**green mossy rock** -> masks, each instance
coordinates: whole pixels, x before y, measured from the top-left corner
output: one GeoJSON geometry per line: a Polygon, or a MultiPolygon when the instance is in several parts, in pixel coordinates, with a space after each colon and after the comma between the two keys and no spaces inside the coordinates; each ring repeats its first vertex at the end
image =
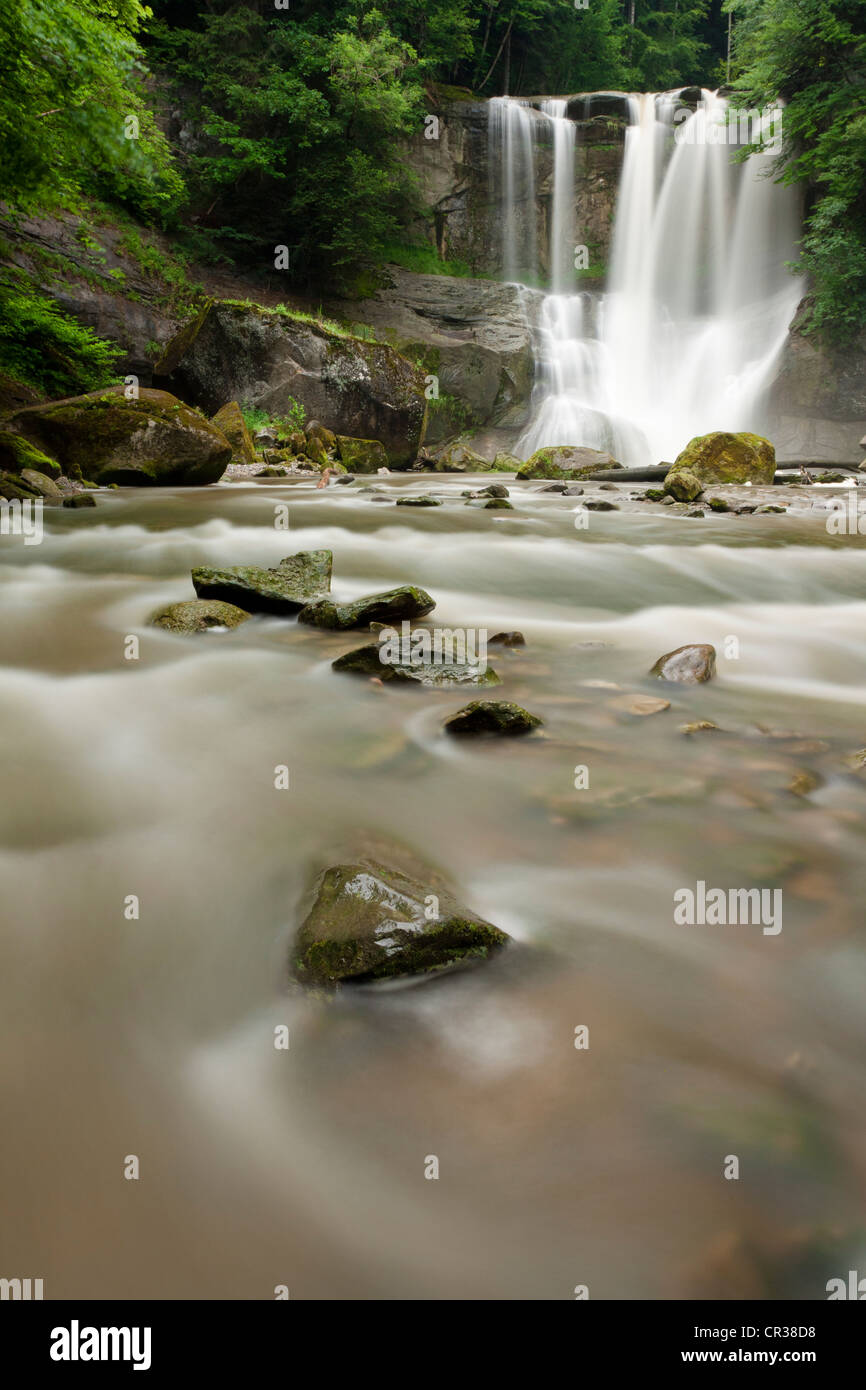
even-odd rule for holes
{"type": "Polygon", "coordinates": [[[320,467],[326,466],[329,461],[325,445],[316,434],[307,437],[304,452],[307,458],[308,458],[320,467]]]}
{"type": "Polygon", "coordinates": [[[441,453],[437,459],[435,466],[435,471],[444,472],[469,473],[490,471],[491,465],[488,460],[471,449],[467,444],[458,442],[452,445],[441,453]]]}
{"type": "Polygon", "coordinates": [[[229,603],[207,599],[197,599],[174,603],[161,610],[151,618],[151,624],[176,634],[188,634],[205,632],[215,628],[235,628],[250,617],[249,613],[229,603]]]}
{"type": "Polygon", "coordinates": [[[463,962],[481,960],[505,946],[511,939],[494,925],[460,907],[434,873],[427,883],[371,859],[327,868],[317,884],[314,905],[300,929],[294,948],[293,973],[303,984],[330,987],[349,982],[362,983],[441,971],[463,962]],[[427,915],[435,906],[438,910],[432,919],[427,915]]]}
{"type": "Polygon", "coordinates": [[[21,435],[4,430],[0,432],[0,470],[21,474],[26,468],[47,476],[56,477],[60,475],[62,470],[56,461],[21,435]]]}
{"type": "Polygon", "coordinates": [[[239,405],[235,400],[223,406],[213,417],[211,421],[212,425],[222,433],[231,445],[234,463],[251,464],[256,461],[256,452],[252,437],[246,424],[239,405]]]}
{"type": "Polygon", "coordinates": [[[592,476],[597,472],[620,469],[622,465],[606,452],[583,447],[554,446],[537,450],[518,470],[517,476],[518,480],[537,479],[551,479],[569,481],[592,476]]]}
{"type": "Polygon", "coordinates": [[[68,476],[86,478],[101,485],[200,485],[218,481],[231,459],[232,448],[225,436],[197,412],[166,392],[141,388],[137,399],[127,399],[122,386],[23,409],[10,418],[9,424],[55,456],[68,476]]]}
{"type": "Polygon", "coordinates": [[[364,627],[374,622],[387,625],[424,616],[433,610],[435,602],[427,592],[415,586],[408,585],[361,598],[347,604],[339,604],[327,599],[320,599],[303,608],[299,615],[299,622],[328,629],[341,630],[364,627]]]}
{"type": "Polygon", "coordinates": [[[483,509],[504,510],[514,510],[513,504],[509,501],[503,498],[495,497],[486,501],[483,505],[483,509]]]}
{"type": "Polygon", "coordinates": [[[335,671],[368,677],[375,677],[383,681],[413,682],[424,686],[448,688],[457,685],[468,685],[486,687],[500,684],[500,677],[491,667],[481,670],[476,666],[454,662],[423,661],[402,663],[388,660],[384,646],[377,643],[370,643],[345,654],[334,661],[331,666],[335,671]]]}
{"type": "Polygon", "coordinates": [[[20,475],[2,471],[0,475],[0,497],[7,501],[16,500],[35,500],[39,495],[36,490],[23,480],[20,475]]]}
{"type": "Polygon", "coordinates": [[[326,450],[330,451],[336,449],[337,438],[334,432],[322,425],[316,422],[308,426],[306,432],[307,442],[311,438],[317,438],[322,444],[326,450]]]}
{"type": "Polygon", "coordinates": [[[693,438],[675,460],[665,479],[665,488],[669,493],[676,474],[691,473],[704,489],[709,485],[750,483],[768,485],[773,483],[775,472],[775,450],[773,445],[763,437],[749,433],[730,433],[717,431],[706,435],[693,438]]]}
{"type": "Polygon", "coordinates": [[[522,465],[522,461],[512,454],[505,452],[499,452],[495,456],[491,467],[493,471],[510,472],[518,473],[522,465]]]}
{"type": "Polygon", "coordinates": [[[652,676],[669,682],[693,684],[709,681],[716,673],[716,652],[714,647],[708,644],[693,644],[681,647],[660,657],[649,673],[652,676]]]}
{"type": "Polygon", "coordinates": [[[693,472],[685,469],[675,473],[671,472],[666,478],[663,492],[677,501],[684,502],[690,502],[696,500],[703,492],[703,485],[700,480],[693,472]]]}
{"type": "Polygon", "coordinates": [[[355,438],[341,435],[336,437],[336,448],[341,462],[349,472],[368,474],[377,472],[379,468],[388,467],[388,457],[382,443],[378,440],[355,438]]]}
{"type": "Polygon", "coordinates": [[[198,597],[217,600],[234,605],[249,613],[260,612],[279,614],[295,614],[314,599],[330,591],[332,551],[300,552],[283,560],[277,568],[242,566],[223,569],[202,567],[192,570],[192,582],[198,597]]]}
{"type": "Polygon", "coordinates": [[[89,493],[75,493],[64,496],[62,503],[63,508],[74,509],[92,508],[97,505],[95,499],[89,493]]]}
{"type": "Polygon", "coordinates": [[[441,500],[428,496],[417,496],[415,497],[398,498],[396,505],[400,506],[421,507],[438,507],[442,505],[441,500]]]}
{"type": "Polygon", "coordinates": [[[470,703],[446,720],[444,726],[445,732],[452,735],[491,735],[511,737],[527,734],[542,725],[543,721],[520,706],[512,702],[483,700],[470,703]]]}
{"type": "Polygon", "coordinates": [[[47,501],[61,501],[63,493],[54,480],[43,473],[30,468],[26,468],[21,471],[20,477],[23,484],[27,484],[30,488],[47,501]]]}

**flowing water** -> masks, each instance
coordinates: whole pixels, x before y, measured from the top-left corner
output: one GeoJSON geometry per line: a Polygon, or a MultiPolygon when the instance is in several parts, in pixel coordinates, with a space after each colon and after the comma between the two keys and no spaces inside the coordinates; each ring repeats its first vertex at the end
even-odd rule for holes
{"type": "Polygon", "coordinates": [[[565,99],[544,99],[539,110],[507,97],[491,103],[491,170],[505,278],[548,282],[536,325],[536,388],[531,419],[515,450],[522,459],[545,445],[579,444],[606,450],[630,467],[674,459],[691,437],[716,429],[764,431],[762,404],[804,287],[786,268],[795,256],[800,224],[798,194],[772,182],[773,148],[738,165],[725,123],[727,102],[706,90],[697,109],[683,121],[677,93],[637,95],[628,99],[629,118],[606,291],[576,291],[574,267],[581,236],[581,202],[575,176],[576,126],[567,117],[565,99]],[[539,152],[552,143],[553,168],[550,182],[548,251],[543,275],[530,210],[535,203],[539,152]]]}
{"type": "Polygon", "coordinates": [[[866,554],[859,538],[828,537],[821,505],[799,492],[788,515],[689,519],[629,501],[576,530],[573,500],[511,485],[514,513],[473,510],[459,498],[466,479],[392,477],[374,494],[302,483],[103,493],[94,512],[47,511],[44,543],[0,542],[0,701],[5,795],[0,803],[0,900],[3,904],[0,1045],[4,1094],[2,1273],[44,1278],[46,1296],[270,1298],[281,1283],[296,1297],[570,1297],[582,1283],[593,1297],[824,1297],[824,1284],[864,1259],[864,934],[866,784],[843,760],[863,743],[866,554]],[[180,639],[147,626],[155,608],[190,596],[194,564],[269,563],[311,546],[334,549],[334,593],[351,596],[412,580],[433,593],[437,624],[523,630],[526,648],[489,650],[502,693],[544,716],[544,738],[457,746],[439,733],[441,717],[465,703],[466,692],[381,688],[330,671],[330,659],[363,639],[256,617],[234,631],[180,639]],[[310,862],[337,857],[360,832],[407,846],[449,872],[463,901],[512,934],[517,945],[481,968],[409,989],[341,993],[334,1003],[288,990],[286,962],[310,862]],[[701,879],[709,886],[782,888],[785,918],[776,936],[756,926],[676,926],[672,895],[701,879]],[[658,655],[692,639],[718,646],[716,681],[666,692],[672,708],[642,719],[622,708],[624,693],[660,693],[645,673],[658,655]],[[389,505],[402,490],[436,491],[447,504],[424,512],[389,505]],[[274,502],[290,501],[290,535],[274,532],[274,502]],[[686,735],[680,727],[701,719],[726,731],[686,735]],[[140,1181],[123,1179],[127,1155],[140,1158],[140,1181]],[[727,1155],[740,1157],[740,1181],[723,1178],[727,1155]],[[290,1050],[274,1049],[274,1028],[289,1025],[290,1050]],[[273,788],[278,764],[290,767],[290,790],[273,788]],[[428,1155],[440,1159],[439,1181],[424,1179],[428,1155]],[[811,791],[799,797],[788,786],[805,771],[811,791]],[[589,1028],[589,1050],[574,1048],[579,1026],[589,1028]],[[124,916],[130,894],[140,899],[138,920],[124,916]]]}

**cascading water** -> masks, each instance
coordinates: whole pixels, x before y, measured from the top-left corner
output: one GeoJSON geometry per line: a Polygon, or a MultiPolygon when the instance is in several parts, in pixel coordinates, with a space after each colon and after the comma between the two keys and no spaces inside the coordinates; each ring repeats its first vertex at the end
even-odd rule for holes
{"type": "Polygon", "coordinates": [[[799,228],[797,196],[767,178],[769,159],[758,154],[742,165],[732,162],[733,146],[723,142],[726,102],[706,91],[699,106],[684,121],[676,93],[630,97],[624,163],[616,212],[608,292],[576,292],[573,259],[580,224],[575,215],[575,134],[564,99],[545,99],[537,111],[505,97],[494,101],[490,148],[500,160],[500,200],[504,271],[511,279],[518,264],[537,274],[537,261],[520,204],[533,194],[538,180],[528,166],[537,154],[543,124],[552,125],[553,167],[549,220],[548,292],[541,304],[536,327],[536,380],[532,417],[515,450],[523,458],[542,446],[572,444],[607,449],[626,464],[637,466],[673,458],[692,436],[712,430],[761,428],[760,406],[802,291],[785,265],[794,255],[799,228]]]}

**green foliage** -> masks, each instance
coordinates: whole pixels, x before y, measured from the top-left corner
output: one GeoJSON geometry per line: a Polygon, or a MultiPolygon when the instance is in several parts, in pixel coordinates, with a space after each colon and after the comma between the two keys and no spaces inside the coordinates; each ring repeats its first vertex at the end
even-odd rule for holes
{"type": "Polygon", "coordinates": [[[256,407],[241,407],[241,412],[248,429],[252,434],[261,429],[268,429],[278,438],[284,438],[297,431],[303,431],[306,421],[306,411],[302,404],[293,397],[288,397],[288,411],[283,415],[278,416],[256,407]]]}
{"type": "Polygon", "coordinates": [[[119,379],[115,368],[118,348],[75,321],[46,296],[29,284],[25,274],[6,268],[0,279],[0,371],[48,396],[64,396],[98,389],[119,379]]]}
{"type": "Polygon", "coordinates": [[[170,256],[149,238],[143,236],[136,228],[128,228],[118,240],[117,247],[131,256],[147,276],[162,288],[157,302],[170,309],[179,318],[195,310],[201,301],[202,287],[200,283],[191,281],[188,272],[189,257],[176,246],[170,256]]]}
{"type": "Polygon", "coordinates": [[[737,69],[734,99],[739,106],[763,108],[783,100],[782,147],[774,175],[786,184],[802,184],[808,197],[807,216],[798,269],[809,274],[812,289],[806,325],[811,331],[832,335],[837,342],[851,338],[866,323],[866,41],[863,0],[733,0],[737,69]]]}
{"type": "Polygon", "coordinates": [[[149,13],[137,0],[5,0],[0,13],[0,69],[4,74],[0,93],[0,197],[13,207],[28,208],[75,202],[84,190],[102,193],[153,219],[167,218],[182,194],[182,183],[171,162],[170,153],[144,98],[140,51],[133,36],[149,13]]]}
{"type": "Polygon", "coordinates": [[[701,35],[709,0],[635,0],[635,25],[627,27],[624,43],[627,69],[626,82],[629,87],[644,91],[658,91],[701,82],[707,49],[701,35]]]}
{"type": "Polygon", "coordinates": [[[388,244],[383,249],[384,258],[389,262],[418,273],[445,275],[455,277],[472,277],[474,273],[468,264],[460,260],[444,260],[440,258],[435,248],[429,243],[421,244],[388,244]]]}

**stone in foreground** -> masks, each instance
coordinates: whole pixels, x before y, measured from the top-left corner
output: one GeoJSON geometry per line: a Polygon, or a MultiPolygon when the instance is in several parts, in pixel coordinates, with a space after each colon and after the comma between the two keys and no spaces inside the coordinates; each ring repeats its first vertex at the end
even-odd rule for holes
{"type": "Polygon", "coordinates": [[[229,603],[207,599],[198,599],[178,602],[167,606],[152,617],[151,624],[177,634],[199,633],[216,628],[234,628],[249,618],[249,613],[229,603]]]}
{"type": "Polygon", "coordinates": [[[424,659],[402,662],[388,659],[387,644],[371,643],[344,654],[334,661],[331,668],[336,671],[376,678],[382,681],[414,682],[425,686],[442,687],[465,684],[480,686],[492,686],[501,683],[498,674],[490,667],[483,667],[460,660],[438,661],[424,659]]]}
{"type": "Polygon", "coordinates": [[[650,675],[669,682],[693,684],[705,682],[711,679],[716,673],[716,652],[713,646],[706,644],[695,644],[681,647],[659,658],[650,671],[650,675]]]}
{"type": "Polygon", "coordinates": [[[236,606],[249,613],[260,612],[279,614],[295,614],[314,599],[328,592],[331,578],[332,551],[301,552],[282,560],[278,567],[270,569],[251,566],[241,566],[224,569],[202,567],[192,570],[193,586],[199,598],[219,600],[236,606]]]}
{"type": "Polygon", "coordinates": [[[297,937],[293,963],[295,976],[304,984],[333,987],[343,983],[363,983],[440,971],[463,962],[484,959],[511,939],[496,927],[459,906],[434,879],[433,886],[372,860],[327,868],[317,884],[315,902],[297,937]],[[438,909],[432,920],[427,915],[433,905],[438,909]]]}
{"type": "Polygon", "coordinates": [[[491,734],[510,737],[523,735],[542,725],[543,721],[517,704],[501,701],[476,701],[469,704],[445,721],[444,728],[446,733],[453,735],[472,735],[491,734]]]}
{"type": "Polygon", "coordinates": [[[427,592],[415,586],[406,585],[391,590],[363,597],[353,602],[340,604],[327,599],[320,599],[304,607],[299,615],[299,622],[333,630],[345,630],[365,627],[374,622],[388,624],[421,617],[432,611],[436,603],[427,592]]]}
{"type": "Polygon", "coordinates": [[[596,472],[620,469],[622,465],[606,452],[584,447],[556,446],[539,449],[521,466],[517,474],[518,480],[547,478],[551,479],[570,480],[592,476],[596,472]]]}

